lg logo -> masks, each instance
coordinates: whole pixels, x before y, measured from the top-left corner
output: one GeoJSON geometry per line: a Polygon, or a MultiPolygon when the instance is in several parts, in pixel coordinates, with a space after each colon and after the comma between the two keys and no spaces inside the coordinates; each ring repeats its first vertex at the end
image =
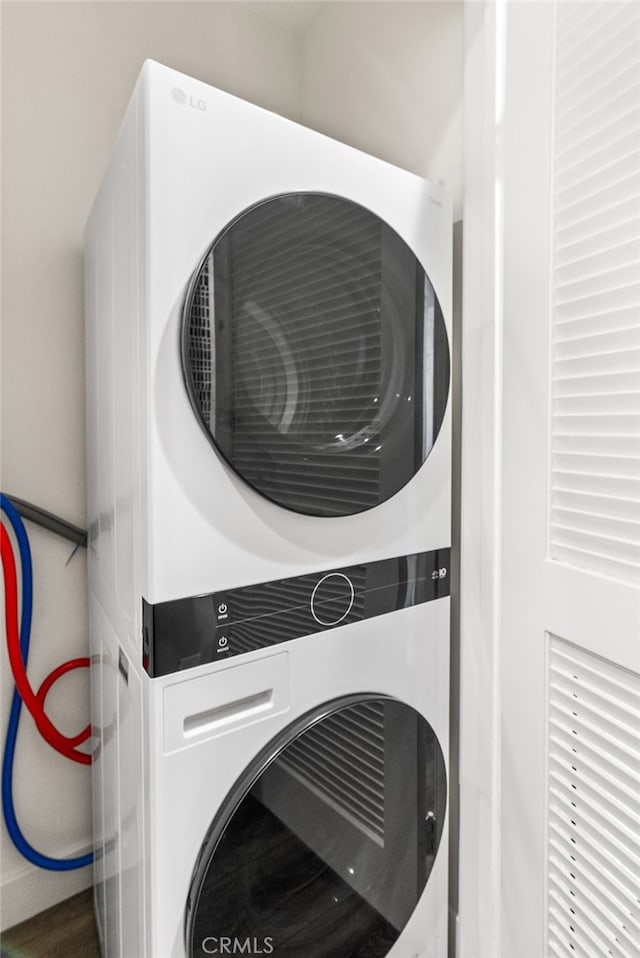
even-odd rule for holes
{"type": "Polygon", "coordinates": [[[204,113],[207,109],[205,101],[188,95],[183,89],[175,87],[171,91],[174,101],[180,105],[187,105],[204,113]]]}

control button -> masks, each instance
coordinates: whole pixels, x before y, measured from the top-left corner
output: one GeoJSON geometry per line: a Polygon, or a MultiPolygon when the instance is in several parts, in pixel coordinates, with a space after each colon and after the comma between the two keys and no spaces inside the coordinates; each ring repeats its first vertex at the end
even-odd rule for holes
{"type": "Polygon", "coordinates": [[[350,579],[344,573],[329,573],[318,582],[313,591],[310,605],[312,616],[318,624],[325,626],[333,626],[339,624],[348,614],[352,607],[354,599],[354,588],[350,579]]]}
{"type": "Polygon", "coordinates": [[[219,593],[213,597],[216,623],[218,626],[226,625],[230,617],[229,604],[227,594],[219,593]]]}

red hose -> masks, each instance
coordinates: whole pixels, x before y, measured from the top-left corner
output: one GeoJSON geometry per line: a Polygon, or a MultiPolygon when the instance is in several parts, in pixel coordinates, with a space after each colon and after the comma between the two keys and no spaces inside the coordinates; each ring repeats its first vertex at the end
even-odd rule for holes
{"type": "MultiPolygon", "coordinates": [[[[44,711],[46,697],[50,689],[60,677],[68,672],[81,667],[89,667],[91,660],[87,657],[83,657],[70,660],[54,669],[45,679],[38,690],[36,697],[40,704],[40,708],[44,711]]],[[[68,740],[74,747],[83,743],[91,736],[91,727],[89,724],[82,732],[68,740]]]]}
{"type": "Polygon", "coordinates": [[[16,687],[23,702],[31,714],[41,735],[52,747],[65,756],[81,764],[91,764],[92,756],[75,748],[90,736],[90,726],[76,737],[68,737],[62,734],[50,720],[44,710],[44,702],[47,694],[53,684],[60,676],[73,668],[89,664],[89,659],[74,659],[57,668],[44,680],[37,694],[33,691],[27,676],[20,647],[17,576],[12,546],[4,526],[0,526],[0,548],[4,577],[5,616],[9,659],[16,687]]]}

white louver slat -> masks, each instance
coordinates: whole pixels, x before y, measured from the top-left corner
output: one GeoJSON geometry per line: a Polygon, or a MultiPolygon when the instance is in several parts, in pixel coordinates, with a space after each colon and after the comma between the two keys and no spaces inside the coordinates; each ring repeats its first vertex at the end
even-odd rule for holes
{"type": "Polygon", "coordinates": [[[558,3],[556,46],[554,177],[550,537],[550,556],[554,560],[630,583],[640,584],[640,4],[633,2],[596,3],[588,15],[580,3],[558,3]]]}
{"type": "Polygon", "coordinates": [[[565,958],[636,958],[640,953],[640,676],[553,636],[550,640],[547,816],[548,820],[548,954],[565,958]]]}

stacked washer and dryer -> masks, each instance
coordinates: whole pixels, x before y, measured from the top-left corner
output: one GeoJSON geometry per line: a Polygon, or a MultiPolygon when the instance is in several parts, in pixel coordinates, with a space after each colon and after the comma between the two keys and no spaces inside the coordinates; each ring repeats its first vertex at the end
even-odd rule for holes
{"type": "Polygon", "coordinates": [[[86,243],[92,721],[97,744],[93,773],[96,913],[104,958],[201,958],[205,955],[262,954],[285,958],[442,958],[447,954],[447,775],[449,688],[450,403],[451,213],[447,195],[417,177],[153,62],[145,63],[87,228],[86,243]]]}

